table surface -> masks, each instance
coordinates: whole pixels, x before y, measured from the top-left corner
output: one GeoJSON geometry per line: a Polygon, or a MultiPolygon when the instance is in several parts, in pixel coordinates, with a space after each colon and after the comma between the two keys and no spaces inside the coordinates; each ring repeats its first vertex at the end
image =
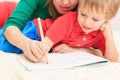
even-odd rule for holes
{"type": "Polygon", "coordinates": [[[47,79],[52,80],[120,80],[120,63],[118,62],[111,62],[103,64],[97,64],[89,66],[79,67],[71,69],[54,70],[43,70],[29,71],[24,68],[17,60],[16,57],[21,55],[19,55],[6,53],[4,53],[0,51],[0,80],[41,80],[39,79],[44,80],[49,80],[47,79]]]}

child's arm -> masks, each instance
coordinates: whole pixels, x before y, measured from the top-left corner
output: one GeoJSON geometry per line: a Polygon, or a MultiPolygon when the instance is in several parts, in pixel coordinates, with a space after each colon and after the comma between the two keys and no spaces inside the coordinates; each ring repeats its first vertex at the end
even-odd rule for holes
{"type": "Polygon", "coordinates": [[[103,32],[103,34],[105,38],[106,42],[105,47],[106,51],[105,49],[105,53],[104,57],[110,60],[111,61],[118,61],[119,55],[119,54],[115,45],[115,43],[113,39],[111,26],[110,23],[105,23],[101,28],[101,29],[103,32]]]}
{"type": "Polygon", "coordinates": [[[80,51],[84,51],[98,56],[103,57],[102,54],[102,53],[99,49],[95,49],[91,48],[90,49],[84,48],[77,48],[69,46],[63,43],[64,44],[61,44],[53,48],[52,51],[54,53],[63,53],[67,52],[80,51]]]}

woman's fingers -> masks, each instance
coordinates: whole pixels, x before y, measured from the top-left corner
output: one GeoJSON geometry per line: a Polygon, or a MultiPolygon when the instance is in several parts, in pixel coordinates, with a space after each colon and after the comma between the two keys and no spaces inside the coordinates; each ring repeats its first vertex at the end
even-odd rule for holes
{"type": "Polygon", "coordinates": [[[39,46],[39,42],[37,41],[31,41],[27,48],[26,48],[24,52],[26,57],[33,62],[37,62],[41,61],[43,54],[41,53],[43,53],[40,47],[39,46]]]}
{"type": "Polygon", "coordinates": [[[33,54],[31,50],[26,51],[28,52],[24,52],[25,55],[30,61],[35,62],[39,62],[38,58],[36,58],[33,54]]]}

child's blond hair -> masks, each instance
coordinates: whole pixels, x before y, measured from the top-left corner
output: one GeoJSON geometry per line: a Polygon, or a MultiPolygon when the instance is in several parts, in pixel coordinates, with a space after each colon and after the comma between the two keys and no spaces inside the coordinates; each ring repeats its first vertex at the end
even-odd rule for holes
{"type": "MultiPolygon", "coordinates": [[[[120,1],[120,0],[79,0],[79,7],[83,7],[84,9],[84,7],[89,9],[88,10],[92,11],[96,11],[98,13],[102,13],[106,14],[106,21],[108,21],[114,17],[117,13],[119,9],[120,1]]],[[[78,7],[78,12],[79,10],[79,9],[78,7]]]]}

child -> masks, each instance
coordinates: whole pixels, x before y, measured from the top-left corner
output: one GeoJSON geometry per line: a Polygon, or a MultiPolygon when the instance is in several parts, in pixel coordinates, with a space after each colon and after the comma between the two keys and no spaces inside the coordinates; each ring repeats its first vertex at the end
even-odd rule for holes
{"type": "MultiPolygon", "coordinates": [[[[43,29],[45,33],[45,37],[44,40],[39,43],[38,45],[41,50],[40,51],[41,55],[40,59],[43,56],[45,51],[47,52],[52,48],[63,43],[68,45],[69,46],[79,48],[84,48],[91,49],[89,48],[98,49],[102,52],[103,57],[108,59],[111,61],[118,61],[118,52],[115,46],[115,45],[112,34],[111,26],[109,22],[116,14],[119,8],[120,0],[79,0],[78,12],[70,12],[60,17],[53,22],[52,20],[48,19],[42,22],[43,29]],[[43,42],[44,41],[45,44],[42,44],[43,42]]],[[[33,47],[36,51],[38,50],[33,47]]],[[[37,54],[36,55],[37,57],[37,54]]]]}

